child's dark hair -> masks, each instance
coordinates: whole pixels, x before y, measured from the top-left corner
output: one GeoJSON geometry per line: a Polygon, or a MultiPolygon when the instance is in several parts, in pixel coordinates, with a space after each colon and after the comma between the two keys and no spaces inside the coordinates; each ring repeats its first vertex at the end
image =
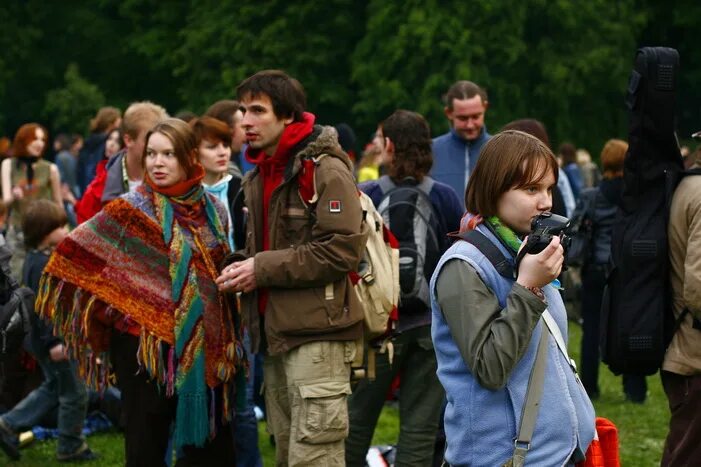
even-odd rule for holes
{"type": "Polygon", "coordinates": [[[25,246],[29,249],[37,248],[48,235],[55,230],[67,224],[67,217],[64,210],[53,201],[43,199],[31,202],[27,208],[23,219],[22,228],[25,246]]]}

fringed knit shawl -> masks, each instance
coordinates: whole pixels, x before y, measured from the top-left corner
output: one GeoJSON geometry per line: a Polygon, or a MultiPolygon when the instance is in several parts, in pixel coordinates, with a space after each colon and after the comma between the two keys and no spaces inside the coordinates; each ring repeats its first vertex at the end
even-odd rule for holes
{"type": "Polygon", "coordinates": [[[244,354],[239,339],[239,317],[216,288],[217,267],[228,250],[225,231],[220,219],[226,219],[225,214],[219,212],[210,196],[197,191],[199,206],[206,214],[207,222],[183,226],[175,220],[171,199],[142,185],[139,189],[112,202],[90,220],[77,228],[57,247],[45,269],[37,301],[38,313],[52,320],[79,364],[82,374],[94,387],[104,387],[109,381],[109,341],[113,326],[121,320],[140,330],[140,345],[137,358],[142,368],[164,388],[166,395],[178,395],[175,439],[176,447],[188,444],[202,445],[215,429],[214,402],[213,388],[223,385],[221,415],[229,417],[228,387],[236,375],[243,381],[244,354]]]}

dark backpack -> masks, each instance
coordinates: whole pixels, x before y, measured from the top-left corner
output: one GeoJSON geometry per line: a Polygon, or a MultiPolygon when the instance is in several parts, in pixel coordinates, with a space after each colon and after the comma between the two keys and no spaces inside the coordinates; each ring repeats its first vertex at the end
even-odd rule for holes
{"type": "Polygon", "coordinates": [[[434,183],[432,178],[426,177],[418,185],[413,177],[396,186],[388,176],[383,176],[377,182],[383,194],[377,208],[386,225],[399,242],[400,312],[405,313],[421,313],[430,308],[429,285],[430,278],[443,252],[447,247],[447,241],[445,223],[441,215],[434,207],[429,195],[434,183]]]}
{"type": "Polygon", "coordinates": [[[31,316],[34,309],[35,295],[33,291],[26,287],[19,287],[14,279],[8,276],[4,271],[0,271],[0,288],[3,299],[0,305],[0,358],[3,358],[9,354],[13,353],[22,347],[25,336],[30,332],[31,322],[31,316]]]}
{"type": "Polygon", "coordinates": [[[679,59],[677,51],[669,48],[656,47],[638,49],[629,82],[626,102],[630,112],[629,135],[629,148],[625,158],[622,199],[612,231],[611,267],[601,309],[601,341],[602,359],[616,375],[621,373],[645,375],[654,374],[661,366],[667,346],[677,327],[673,316],[669,275],[670,271],[667,232],[670,205],[675,188],[685,173],[675,133],[675,110],[679,59]]]}
{"type": "Polygon", "coordinates": [[[593,223],[594,213],[599,192],[598,188],[589,188],[582,191],[576,208],[572,216],[570,230],[569,234],[571,239],[570,244],[566,251],[566,264],[570,266],[582,267],[587,262],[591,255],[592,240],[593,234],[593,223]]]}

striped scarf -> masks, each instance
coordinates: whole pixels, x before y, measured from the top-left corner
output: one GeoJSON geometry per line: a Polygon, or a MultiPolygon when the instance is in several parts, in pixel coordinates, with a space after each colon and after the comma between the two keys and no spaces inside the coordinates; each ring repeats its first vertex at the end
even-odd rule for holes
{"type": "MultiPolygon", "coordinates": [[[[203,311],[203,304],[198,287],[198,270],[193,264],[193,252],[191,246],[185,239],[183,229],[190,229],[193,240],[204,260],[206,268],[214,279],[218,274],[190,218],[184,216],[177,220],[173,204],[181,206],[183,213],[196,211],[201,205],[203,197],[207,222],[212,232],[216,232],[217,240],[220,244],[226,244],[228,240],[223,236],[224,229],[217,215],[212,201],[204,195],[204,189],[200,183],[184,195],[179,197],[168,197],[154,191],[154,203],[156,217],[161,227],[165,244],[169,250],[171,287],[171,300],[178,305],[174,312],[175,324],[174,333],[175,343],[174,348],[177,367],[175,374],[175,390],[177,394],[176,426],[174,440],[176,447],[192,444],[202,446],[210,433],[205,376],[205,354],[204,343],[205,335],[202,317],[203,311]]],[[[172,397],[173,393],[172,381],[169,381],[166,394],[172,397]]]]}

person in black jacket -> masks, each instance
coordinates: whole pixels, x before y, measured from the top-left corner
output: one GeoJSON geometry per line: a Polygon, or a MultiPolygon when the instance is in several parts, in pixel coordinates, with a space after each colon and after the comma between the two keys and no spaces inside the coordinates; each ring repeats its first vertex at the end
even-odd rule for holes
{"type": "Polygon", "coordinates": [[[114,107],[103,107],[98,110],[96,115],[90,122],[90,134],[85,141],[79,153],[75,176],[78,187],[77,197],[81,197],[87,187],[95,176],[97,166],[102,159],[105,151],[105,145],[107,138],[111,131],[120,127],[121,123],[121,111],[114,107]]]}
{"type": "MultiPolygon", "coordinates": [[[[621,199],[623,180],[624,159],[629,145],[620,139],[611,139],[605,144],[600,157],[603,170],[603,178],[598,187],[590,188],[583,190],[578,201],[573,218],[588,217],[591,223],[592,233],[582,270],[582,280],[581,307],[583,321],[581,359],[581,380],[590,397],[594,399],[599,396],[598,373],[600,356],[599,347],[600,323],[600,312],[611,248],[613,226],[621,199]]],[[[647,389],[645,377],[641,376],[623,374],[623,383],[626,399],[640,404],[645,401],[647,389]]]]}
{"type": "MultiPolygon", "coordinates": [[[[86,388],[77,374],[74,362],[68,358],[63,341],[54,335],[52,327],[33,314],[32,327],[28,343],[44,374],[44,382],[8,412],[0,416],[0,448],[10,457],[17,460],[20,456],[18,449],[18,433],[35,425],[48,412],[58,406],[58,427],[57,460],[62,461],[78,461],[95,459],[96,455],[90,450],[81,432],[86,413],[88,400],[86,388]]],[[[22,282],[36,293],[39,287],[39,279],[53,249],[67,234],[67,219],[64,210],[50,200],[38,200],[29,205],[23,221],[24,240],[28,251],[23,266],[22,282]]]]}

